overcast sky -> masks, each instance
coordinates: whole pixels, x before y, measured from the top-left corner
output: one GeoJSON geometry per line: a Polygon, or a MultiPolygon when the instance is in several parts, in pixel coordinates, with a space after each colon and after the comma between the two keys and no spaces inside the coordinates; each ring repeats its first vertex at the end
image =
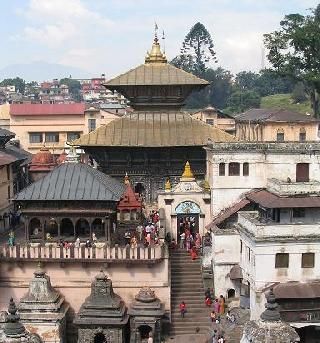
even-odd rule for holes
{"type": "Polygon", "coordinates": [[[283,16],[290,13],[308,13],[308,9],[316,7],[320,0],[150,0],[0,0],[0,26],[1,38],[0,69],[10,64],[43,61],[76,66],[95,75],[103,73],[109,78],[127,70],[143,62],[146,51],[150,48],[153,36],[154,22],[156,21],[160,30],[164,29],[166,36],[166,53],[169,60],[178,54],[182,42],[191,27],[199,21],[204,24],[212,36],[220,66],[235,73],[242,70],[259,70],[261,66],[262,46],[262,35],[277,29],[283,16]]]}

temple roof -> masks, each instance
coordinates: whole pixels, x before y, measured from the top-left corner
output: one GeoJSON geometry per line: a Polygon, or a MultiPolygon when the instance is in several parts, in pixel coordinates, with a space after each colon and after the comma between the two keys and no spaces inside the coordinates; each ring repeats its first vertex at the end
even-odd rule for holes
{"type": "Polygon", "coordinates": [[[136,111],[113,121],[106,125],[101,126],[97,129],[89,134],[83,135],[78,139],[72,142],[76,146],[99,146],[148,147],[163,147],[186,146],[205,146],[209,140],[216,142],[228,142],[235,141],[234,137],[219,129],[203,122],[192,118],[188,113],[166,111],[168,112],[143,112],[136,111]]]}
{"type": "Polygon", "coordinates": [[[209,82],[194,75],[167,63],[160,63],[156,64],[143,64],[124,73],[108,81],[105,85],[108,88],[112,89],[112,86],[131,86],[154,85],[208,85],[209,82]]]}
{"type": "Polygon", "coordinates": [[[129,181],[125,183],[125,190],[117,207],[120,210],[142,209],[142,203],[137,194],[135,194],[133,189],[129,181]]]}
{"type": "Polygon", "coordinates": [[[31,163],[29,165],[29,170],[32,171],[39,171],[48,172],[55,168],[57,164],[54,156],[47,147],[42,147],[39,152],[33,155],[31,163]]]}
{"type": "Polygon", "coordinates": [[[85,164],[79,163],[63,163],[45,176],[27,187],[19,193],[17,195],[15,200],[19,201],[34,200],[45,200],[49,201],[66,200],[107,201],[119,201],[124,191],[124,187],[121,183],[109,176],[85,164]]]}

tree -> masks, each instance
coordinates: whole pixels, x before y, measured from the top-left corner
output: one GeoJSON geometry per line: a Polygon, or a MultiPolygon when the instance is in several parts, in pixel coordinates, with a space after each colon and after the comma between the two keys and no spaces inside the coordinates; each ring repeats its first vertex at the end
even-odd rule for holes
{"type": "Polygon", "coordinates": [[[0,84],[0,86],[15,86],[16,91],[22,93],[20,94],[24,94],[25,88],[25,82],[22,78],[18,77],[14,78],[8,78],[3,80],[0,84]]]}
{"type": "Polygon", "coordinates": [[[182,47],[180,51],[180,55],[175,58],[171,62],[172,64],[187,71],[191,72],[200,77],[203,77],[204,74],[209,65],[210,62],[217,62],[215,51],[213,49],[214,45],[210,34],[203,24],[199,22],[194,25],[186,36],[182,44],[182,47]]]}
{"type": "Polygon", "coordinates": [[[303,82],[299,81],[295,86],[292,93],[292,96],[291,96],[294,102],[295,103],[299,103],[303,102],[307,100],[306,89],[303,83],[303,82]]]}
{"type": "Polygon", "coordinates": [[[242,71],[238,73],[235,78],[235,86],[243,90],[251,90],[255,89],[257,81],[258,80],[260,75],[256,73],[249,71],[242,71]]]}
{"type": "Polygon", "coordinates": [[[280,23],[281,28],[269,34],[264,34],[264,41],[267,48],[269,49],[268,58],[275,70],[285,75],[289,75],[293,77],[297,80],[303,81],[307,86],[311,99],[314,115],[320,117],[320,100],[319,102],[320,91],[320,4],[313,10],[310,15],[292,14],[286,15],[284,19],[280,23]]]}
{"type": "Polygon", "coordinates": [[[81,99],[81,93],[80,95],[81,86],[80,82],[74,79],[70,78],[63,78],[65,79],[61,79],[59,83],[60,83],[61,86],[63,84],[68,86],[70,94],[72,95],[75,100],[80,101],[81,99]]]}
{"type": "Polygon", "coordinates": [[[233,92],[230,97],[228,101],[228,106],[225,110],[226,113],[240,113],[252,108],[258,108],[260,107],[261,99],[260,95],[254,91],[250,90],[246,90],[242,91],[240,90],[236,90],[238,91],[233,92]]]}

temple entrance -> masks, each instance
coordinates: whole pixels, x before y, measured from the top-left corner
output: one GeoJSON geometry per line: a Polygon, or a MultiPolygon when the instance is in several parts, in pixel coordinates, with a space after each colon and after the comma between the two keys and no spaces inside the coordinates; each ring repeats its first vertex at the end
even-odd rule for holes
{"type": "Polygon", "coordinates": [[[147,342],[148,338],[149,338],[149,334],[152,332],[152,328],[150,326],[146,325],[140,325],[142,326],[138,326],[140,327],[138,328],[141,339],[141,342],[147,342]]]}
{"type": "Polygon", "coordinates": [[[86,219],[80,218],[76,223],[75,228],[76,236],[78,237],[80,236],[85,237],[89,237],[90,235],[90,227],[89,223],[86,219]]]}
{"type": "Polygon", "coordinates": [[[41,238],[42,236],[42,229],[40,220],[37,218],[32,218],[29,223],[29,230],[30,238],[41,238]]]}
{"type": "Polygon", "coordinates": [[[46,239],[53,238],[58,236],[58,225],[55,219],[53,218],[52,218],[48,221],[50,222],[47,222],[45,230],[45,237],[46,239]]]}
{"type": "Polygon", "coordinates": [[[61,232],[61,236],[68,237],[73,237],[74,235],[74,226],[72,222],[69,218],[63,218],[61,221],[60,228],[61,232]]]}
{"type": "Polygon", "coordinates": [[[181,203],[176,207],[177,221],[177,238],[179,242],[180,240],[180,234],[186,230],[186,229],[190,230],[190,231],[194,239],[197,232],[198,234],[199,232],[199,223],[200,207],[195,203],[190,201],[186,201],[181,203]]]}
{"type": "Polygon", "coordinates": [[[139,194],[139,196],[143,196],[145,193],[145,188],[143,184],[139,182],[139,183],[136,184],[134,189],[135,193],[139,194]]]}
{"type": "Polygon", "coordinates": [[[105,335],[102,333],[97,333],[94,337],[94,343],[107,343],[107,341],[105,335]]]}

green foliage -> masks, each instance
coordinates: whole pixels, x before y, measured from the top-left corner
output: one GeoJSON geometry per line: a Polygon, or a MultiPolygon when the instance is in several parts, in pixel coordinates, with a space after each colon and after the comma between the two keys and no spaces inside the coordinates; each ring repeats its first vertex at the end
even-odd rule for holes
{"type": "Polygon", "coordinates": [[[182,47],[180,51],[180,55],[174,58],[171,63],[177,67],[193,73],[202,78],[209,65],[210,61],[216,62],[216,55],[213,49],[214,45],[210,34],[203,24],[199,22],[192,27],[182,43],[182,47]]]}
{"type": "Polygon", "coordinates": [[[70,94],[71,94],[74,99],[75,100],[80,101],[81,99],[81,93],[80,95],[81,86],[80,82],[74,79],[68,78],[64,78],[59,81],[60,85],[62,85],[63,84],[68,86],[70,94]]]}
{"type": "Polygon", "coordinates": [[[292,14],[286,15],[284,19],[280,23],[280,29],[264,36],[265,45],[269,50],[268,58],[272,65],[274,70],[281,74],[288,75],[304,82],[307,86],[313,106],[313,111],[315,116],[320,116],[320,102],[319,98],[320,94],[320,3],[315,10],[309,15],[305,16],[298,14],[292,14]]]}
{"type": "Polygon", "coordinates": [[[262,98],[261,101],[261,108],[283,109],[291,110],[297,112],[304,114],[312,112],[312,109],[309,101],[302,102],[296,105],[292,99],[291,94],[276,94],[274,95],[270,95],[262,98]]]}
{"type": "Polygon", "coordinates": [[[252,90],[235,90],[231,95],[228,101],[228,106],[225,110],[226,113],[240,113],[252,108],[258,108],[260,107],[261,99],[260,95],[256,92],[252,90]]]}
{"type": "Polygon", "coordinates": [[[25,82],[22,78],[18,77],[14,78],[8,78],[3,80],[0,84],[0,86],[13,86],[14,84],[16,91],[17,91],[23,94],[25,89],[25,82]]]}

